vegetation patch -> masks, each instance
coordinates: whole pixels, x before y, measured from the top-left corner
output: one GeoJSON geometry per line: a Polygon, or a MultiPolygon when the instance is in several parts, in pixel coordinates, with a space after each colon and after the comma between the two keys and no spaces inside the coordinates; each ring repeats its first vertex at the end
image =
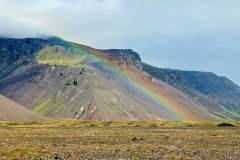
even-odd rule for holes
{"type": "Polygon", "coordinates": [[[66,127],[140,127],[149,128],[154,127],[152,128],[163,127],[200,127],[198,128],[205,127],[225,127],[223,126],[232,127],[240,127],[240,122],[236,121],[222,122],[185,122],[165,121],[146,121],[118,122],[114,121],[109,122],[99,121],[83,121],[71,119],[43,119],[42,121],[36,122],[0,122],[0,126],[4,127],[11,126],[11,127],[18,126],[22,126],[29,127],[27,126],[36,127],[59,127],[57,126],[66,127]]]}
{"type": "Polygon", "coordinates": [[[47,113],[48,109],[52,102],[51,98],[47,98],[47,99],[41,102],[35,107],[34,106],[33,112],[36,114],[45,115],[47,113]]]}
{"type": "Polygon", "coordinates": [[[19,148],[11,150],[10,150],[1,154],[1,157],[7,158],[8,159],[21,158],[25,159],[24,158],[34,157],[33,156],[40,153],[40,150],[35,148],[19,148]]]}
{"type": "Polygon", "coordinates": [[[51,114],[57,114],[61,112],[62,108],[62,101],[58,99],[54,100],[50,97],[46,99],[41,102],[35,107],[33,108],[33,112],[36,114],[42,115],[51,114]]]}
{"type": "Polygon", "coordinates": [[[79,54],[73,53],[69,48],[68,50],[62,47],[58,46],[47,46],[38,52],[36,58],[38,63],[41,64],[58,65],[63,65],[67,66],[76,67],[80,66],[82,61],[84,60],[84,56],[82,56],[79,54]]]}

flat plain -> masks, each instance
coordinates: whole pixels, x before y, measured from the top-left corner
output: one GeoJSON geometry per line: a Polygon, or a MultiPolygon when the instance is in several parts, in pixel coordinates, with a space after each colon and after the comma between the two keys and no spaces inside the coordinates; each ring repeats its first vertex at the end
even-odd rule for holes
{"type": "Polygon", "coordinates": [[[89,125],[52,126],[31,125],[26,125],[12,124],[8,126],[4,125],[0,128],[0,159],[85,159],[170,159],[214,159],[218,160],[233,159],[239,160],[240,156],[240,127],[198,126],[160,126],[151,124],[151,126],[143,126],[134,124],[134,126],[113,125],[107,126],[92,123],[89,125]]]}

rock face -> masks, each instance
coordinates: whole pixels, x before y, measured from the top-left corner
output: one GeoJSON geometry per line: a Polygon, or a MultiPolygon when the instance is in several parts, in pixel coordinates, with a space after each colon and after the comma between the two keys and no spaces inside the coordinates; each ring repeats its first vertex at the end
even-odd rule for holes
{"type": "Polygon", "coordinates": [[[0,121],[34,121],[39,119],[41,117],[39,117],[35,115],[30,111],[24,107],[9,99],[1,95],[0,96],[0,121]]]}
{"type": "Polygon", "coordinates": [[[111,59],[112,59],[118,62],[120,66],[125,68],[132,69],[136,69],[141,71],[142,69],[142,64],[140,56],[139,57],[138,53],[137,53],[130,49],[111,49],[107,50],[102,50],[105,54],[111,57],[111,59]]]}
{"type": "MultiPolygon", "coordinates": [[[[203,92],[201,99],[196,98],[196,93],[201,93],[196,89],[189,89],[178,80],[178,76],[171,75],[165,70],[161,72],[142,63],[140,56],[134,51],[127,49],[119,49],[101,50],[65,41],[56,37],[44,40],[38,39],[0,39],[0,57],[4,57],[0,62],[1,69],[0,84],[0,93],[33,111],[34,113],[49,117],[74,118],[86,120],[123,121],[132,120],[136,121],[141,120],[187,120],[191,121],[202,120],[223,120],[227,118],[235,119],[240,118],[234,110],[229,110],[222,105],[209,100],[205,100],[203,92]]],[[[203,87],[208,88],[207,84],[202,83],[203,87]]]]}

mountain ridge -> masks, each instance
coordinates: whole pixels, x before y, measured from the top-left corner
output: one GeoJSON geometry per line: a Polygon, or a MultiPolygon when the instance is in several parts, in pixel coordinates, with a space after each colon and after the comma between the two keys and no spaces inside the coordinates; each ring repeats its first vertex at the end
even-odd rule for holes
{"type": "Polygon", "coordinates": [[[175,69],[164,69],[155,67],[145,64],[144,65],[144,70],[146,71],[150,74],[156,77],[157,77],[170,85],[171,85],[179,89],[188,94],[190,94],[195,97],[199,99],[203,103],[212,103],[219,108],[221,108],[221,106],[225,107],[238,113],[239,115],[239,107],[240,88],[239,86],[231,81],[227,78],[223,76],[219,76],[211,72],[193,71],[186,71],[175,69]],[[223,101],[221,104],[220,100],[228,100],[232,97],[235,103],[232,107],[237,106],[234,108],[228,107],[223,101]]]}

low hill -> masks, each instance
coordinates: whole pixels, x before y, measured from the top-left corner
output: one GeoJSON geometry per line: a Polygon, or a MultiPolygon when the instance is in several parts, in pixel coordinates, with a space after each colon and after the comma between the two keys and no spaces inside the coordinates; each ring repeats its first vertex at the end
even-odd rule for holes
{"type": "Polygon", "coordinates": [[[9,99],[1,95],[0,96],[0,121],[32,121],[37,120],[38,116],[35,115],[30,111],[24,107],[9,99]]]}

